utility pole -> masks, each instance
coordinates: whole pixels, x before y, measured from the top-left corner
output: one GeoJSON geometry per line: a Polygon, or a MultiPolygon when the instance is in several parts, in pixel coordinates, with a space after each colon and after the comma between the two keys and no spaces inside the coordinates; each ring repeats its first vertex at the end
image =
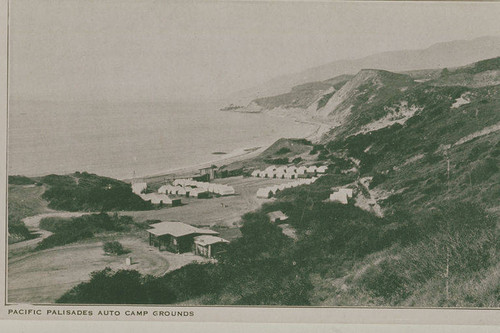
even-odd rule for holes
{"type": "MultiPolygon", "coordinates": [[[[446,234],[445,238],[446,254],[446,258],[445,281],[445,287],[446,301],[448,305],[449,299],[449,274],[450,252],[450,240],[451,242],[449,219],[445,214],[444,217],[446,224],[446,234]]],[[[448,150],[445,150],[445,155],[447,162],[447,190],[449,194],[450,169],[450,161],[449,157],[448,150]]]]}

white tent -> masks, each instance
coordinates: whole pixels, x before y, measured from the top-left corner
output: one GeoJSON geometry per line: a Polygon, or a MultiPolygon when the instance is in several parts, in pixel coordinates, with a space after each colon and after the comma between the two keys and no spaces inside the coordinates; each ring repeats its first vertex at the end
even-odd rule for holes
{"type": "Polygon", "coordinates": [[[329,200],[333,202],[337,202],[343,204],[347,204],[348,202],[348,197],[346,193],[344,192],[342,192],[338,191],[340,192],[335,192],[331,194],[330,195],[329,200]]]}
{"type": "Polygon", "coordinates": [[[275,173],[282,173],[286,172],[286,168],[288,167],[285,166],[280,166],[275,169],[275,173]]]}
{"type": "Polygon", "coordinates": [[[317,171],[317,167],[313,165],[314,166],[310,166],[307,168],[307,172],[310,173],[315,173],[317,171]]]}
{"type": "Polygon", "coordinates": [[[151,201],[152,204],[172,204],[172,200],[166,195],[165,194],[153,193],[149,193],[147,194],[142,194],[141,197],[144,201],[151,201]]]}
{"type": "Polygon", "coordinates": [[[252,177],[259,177],[259,176],[261,172],[260,170],[254,170],[251,174],[252,177]]]}
{"type": "Polygon", "coordinates": [[[235,194],[235,191],[233,187],[229,186],[222,186],[218,188],[220,189],[219,190],[218,194],[223,195],[231,195],[235,194]]]}
{"type": "Polygon", "coordinates": [[[273,166],[269,166],[263,171],[270,172],[271,172],[275,170],[276,168],[276,166],[272,165],[273,166]]]}
{"type": "Polygon", "coordinates": [[[176,186],[184,186],[186,183],[187,179],[176,179],[173,181],[173,185],[176,186]]]}
{"type": "Polygon", "coordinates": [[[143,182],[139,182],[141,183],[132,183],[132,192],[139,195],[139,194],[143,193],[141,192],[147,188],[147,183],[143,182]]]}
{"type": "Polygon", "coordinates": [[[269,188],[269,189],[274,196],[279,190],[280,192],[280,189],[278,185],[276,185],[269,188]]]}
{"type": "Polygon", "coordinates": [[[210,183],[208,186],[207,190],[210,192],[214,193],[216,188],[217,188],[217,184],[210,183]]]}
{"type": "Polygon", "coordinates": [[[353,196],[353,189],[347,188],[343,188],[339,189],[339,192],[345,193],[346,194],[348,198],[352,198],[353,196]]]}
{"type": "Polygon", "coordinates": [[[281,191],[287,188],[286,185],[287,184],[282,184],[278,186],[278,189],[281,191]]]}
{"type": "Polygon", "coordinates": [[[286,174],[282,171],[277,172],[279,171],[277,171],[275,174],[275,178],[282,179],[284,179],[286,174]]]}
{"type": "Polygon", "coordinates": [[[321,166],[317,168],[317,172],[320,173],[326,173],[326,172],[328,168],[327,166],[321,166]]]}
{"type": "Polygon", "coordinates": [[[192,197],[196,198],[200,196],[200,194],[207,193],[207,191],[203,189],[199,188],[194,188],[196,189],[192,189],[189,193],[189,196],[192,197]]]}
{"type": "Polygon", "coordinates": [[[170,194],[175,187],[169,184],[161,186],[158,190],[158,193],[165,194],[170,194]]]}
{"type": "Polygon", "coordinates": [[[302,166],[296,169],[296,171],[297,174],[305,174],[306,170],[307,172],[307,167],[303,166],[302,166]]]}
{"type": "Polygon", "coordinates": [[[256,196],[259,198],[270,198],[272,194],[272,193],[269,188],[262,188],[258,189],[256,196]]]}

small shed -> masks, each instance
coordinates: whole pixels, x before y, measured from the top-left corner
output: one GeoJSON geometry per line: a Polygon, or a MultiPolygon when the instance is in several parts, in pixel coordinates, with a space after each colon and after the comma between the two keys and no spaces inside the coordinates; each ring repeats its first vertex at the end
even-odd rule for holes
{"type": "Polygon", "coordinates": [[[147,230],[149,234],[149,245],[157,247],[160,251],[165,250],[176,253],[190,252],[194,250],[194,238],[203,235],[217,235],[218,233],[212,230],[199,228],[180,222],[172,222],[166,221],[151,225],[152,228],[147,230]]]}
{"type": "Polygon", "coordinates": [[[218,236],[208,235],[202,235],[194,237],[194,254],[202,256],[209,258],[214,258],[218,254],[225,252],[227,245],[230,242],[218,236]]]}
{"type": "Polygon", "coordinates": [[[288,218],[287,214],[286,216],[282,211],[274,211],[267,214],[271,222],[275,223],[279,223],[287,220],[288,218]]]}
{"type": "Polygon", "coordinates": [[[254,177],[259,177],[259,176],[261,172],[260,170],[254,170],[253,172],[252,170],[251,176],[254,177]]]}

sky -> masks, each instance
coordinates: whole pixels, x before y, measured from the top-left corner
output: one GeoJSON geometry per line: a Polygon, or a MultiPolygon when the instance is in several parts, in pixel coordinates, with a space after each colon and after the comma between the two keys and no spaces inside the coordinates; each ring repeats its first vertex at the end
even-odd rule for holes
{"type": "Polygon", "coordinates": [[[292,73],[340,59],[353,59],[385,51],[424,48],[439,42],[499,34],[500,3],[472,3],[326,2],[207,1],[133,0],[10,0],[9,40],[10,94],[12,98],[39,100],[188,101],[199,101],[222,98],[230,93],[252,87],[280,75],[292,73]]]}

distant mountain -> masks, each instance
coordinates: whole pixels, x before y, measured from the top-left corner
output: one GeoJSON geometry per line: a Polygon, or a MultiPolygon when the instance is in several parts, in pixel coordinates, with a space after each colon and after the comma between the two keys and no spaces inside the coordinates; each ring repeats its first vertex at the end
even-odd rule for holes
{"type": "Polygon", "coordinates": [[[231,101],[248,103],[250,101],[261,97],[282,94],[288,92],[292,87],[309,82],[323,81],[344,74],[354,75],[362,69],[369,68],[400,72],[426,69],[462,66],[474,62],[484,59],[500,56],[500,36],[489,36],[468,40],[460,40],[435,44],[425,49],[414,50],[394,51],[381,53],[354,60],[340,60],[292,74],[280,76],[254,88],[232,94],[231,101]]]}

